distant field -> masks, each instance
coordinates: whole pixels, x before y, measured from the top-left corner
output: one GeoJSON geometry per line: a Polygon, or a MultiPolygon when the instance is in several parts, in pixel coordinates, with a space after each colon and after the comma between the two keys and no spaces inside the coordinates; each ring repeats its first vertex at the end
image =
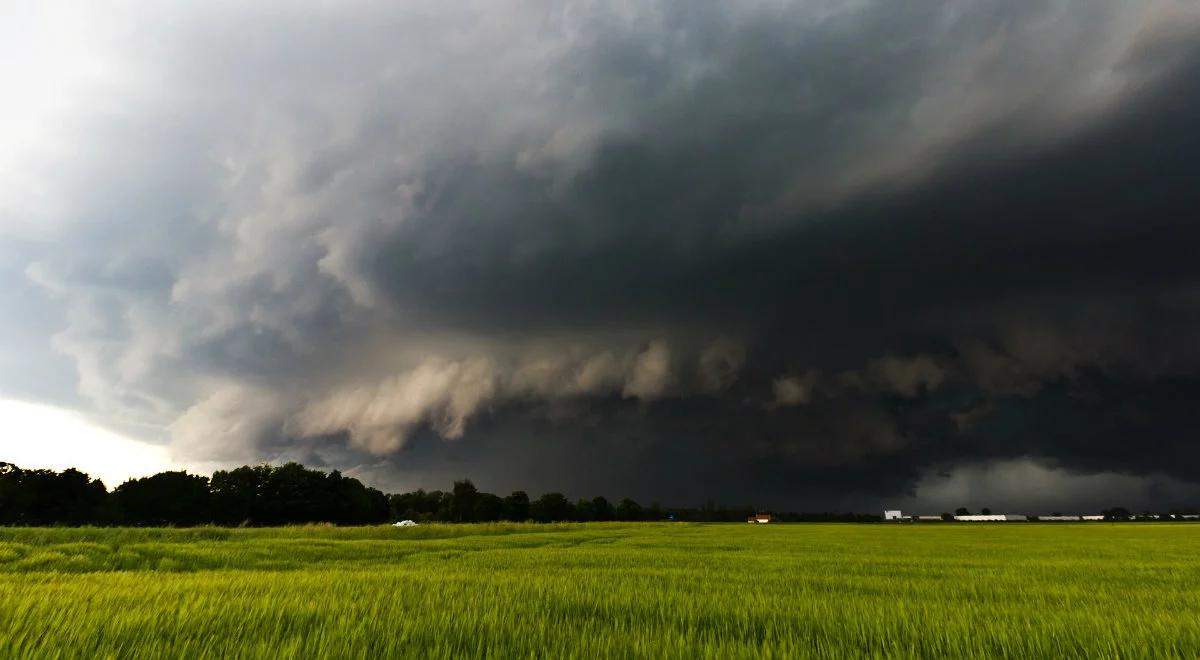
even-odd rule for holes
{"type": "Polygon", "coordinates": [[[721,525],[596,523],[549,526],[507,524],[415,527],[149,530],[145,529],[0,529],[0,654],[11,657],[192,657],[210,655],[333,657],[679,657],[821,656],[1086,657],[1200,657],[1200,524],[721,525]]]}

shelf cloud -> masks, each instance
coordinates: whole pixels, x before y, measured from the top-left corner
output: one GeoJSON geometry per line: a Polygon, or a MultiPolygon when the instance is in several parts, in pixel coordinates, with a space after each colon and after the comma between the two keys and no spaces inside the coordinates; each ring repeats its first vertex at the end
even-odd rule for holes
{"type": "Polygon", "coordinates": [[[491,489],[540,488],[695,504],[694,497],[813,509],[908,497],[960,466],[1003,496],[1024,472],[1102,503],[1095,483],[1168,480],[1181,499],[1200,481],[1196,397],[1200,392],[1200,266],[1194,257],[1200,173],[1200,10],[1183,2],[867,3],[459,3],[444,5],[260,3],[245,7],[216,5],[37,7],[0,33],[19,71],[0,117],[0,134],[15,147],[0,162],[0,304],[12,312],[0,334],[0,393],[73,405],[184,460],[244,462],[295,459],[349,470],[386,487],[434,486],[464,475],[491,489]]]}

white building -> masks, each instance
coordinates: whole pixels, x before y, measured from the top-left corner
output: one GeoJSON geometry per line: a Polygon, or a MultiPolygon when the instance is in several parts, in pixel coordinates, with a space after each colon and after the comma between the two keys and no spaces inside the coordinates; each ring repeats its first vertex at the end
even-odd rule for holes
{"type": "Polygon", "coordinates": [[[1080,517],[1084,521],[1103,521],[1105,516],[1101,515],[1084,515],[1080,517]]]}
{"type": "Polygon", "coordinates": [[[1018,521],[1025,521],[1028,519],[1026,515],[1008,514],[979,514],[977,515],[958,515],[954,516],[955,521],[968,522],[995,522],[1018,521]]]}
{"type": "Polygon", "coordinates": [[[1055,516],[1038,516],[1038,521],[1081,521],[1084,517],[1077,515],[1061,515],[1055,516]]]}
{"type": "Polygon", "coordinates": [[[884,510],[884,521],[897,521],[903,519],[902,512],[899,510],[884,510]]]}

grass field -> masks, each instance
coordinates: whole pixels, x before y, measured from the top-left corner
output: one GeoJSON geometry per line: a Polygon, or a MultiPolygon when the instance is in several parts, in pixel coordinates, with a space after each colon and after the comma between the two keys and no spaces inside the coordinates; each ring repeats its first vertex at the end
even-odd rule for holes
{"type": "Polygon", "coordinates": [[[350,528],[308,527],[273,529],[0,529],[0,653],[9,657],[192,657],[218,655],[277,657],[750,657],[947,656],[960,657],[1200,657],[1200,524],[717,525],[596,523],[555,526],[485,525],[350,528]]]}

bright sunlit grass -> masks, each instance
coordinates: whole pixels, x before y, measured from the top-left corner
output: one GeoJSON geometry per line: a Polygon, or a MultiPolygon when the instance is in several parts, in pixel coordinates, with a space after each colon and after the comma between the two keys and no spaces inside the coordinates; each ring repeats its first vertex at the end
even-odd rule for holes
{"type": "Polygon", "coordinates": [[[758,657],[936,656],[953,657],[1195,657],[1200,655],[1200,565],[1200,525],[767,525],[601,524],[547,526],[497,524],[417,527],[147,530],[139,529],[0,529],[0,656],[193,657],[208,655],[334,657],[758,657]]]}

